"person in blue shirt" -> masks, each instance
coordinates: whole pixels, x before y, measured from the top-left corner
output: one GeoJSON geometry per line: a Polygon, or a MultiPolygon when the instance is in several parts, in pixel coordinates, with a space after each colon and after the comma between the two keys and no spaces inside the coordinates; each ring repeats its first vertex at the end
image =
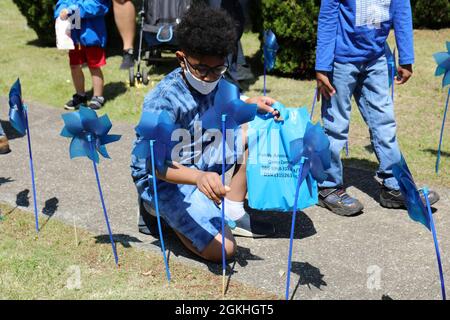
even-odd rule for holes
{"type": "Polygon", "coordinates": [[[105,103],[105,99],[103,95],[104,87],[104,76],[101,68],[106,64],[106,54],[105,49],[107,38],[107,32],[106,28],[105,17],[109,10],[110,4],[110,0],[59,0],[56,5],[54,15],[55,19],[60,18],[64,20],[70,19],[72,24],[71,37],[75,45],[75,49],[69,51],[70,68],[73,81],[76,92],[70,101],[65,104],[65,109],[70,110],[75,110],[79,108],[81,104],[86,104],[88,100],[85,89],[85,79],[82,68],[86,63],[89,68],[91,74],[93,87],[93,96],[89,103],[89,107],[96,110],[102,108],[105,103]]]}
{"type": "MultiPolygon", "coordinates": [[[[227,225],[225,232],[225,248],[227,258],[233,257],[236,249],[236,244],[233,235],[256,237],[268,236],[274,233],[274,226],[254,219],[244,210],[244,200],[247,192],[245,163],[237,162],[227,163],[227,170],[235,168],[229,186],[224,186],[221,181],[222,170],[221,157],[221,145],[206,137],[201,127],[201,116],[213,105],[220,81],[226,81],[223,77],[229,66],[226,57],[235,50],[236,32],[233,21],[223,10],[207,7],[203,5],[195,5],[188,10],[175,30],[175,35],[180,48],[176,53],[180,66],[164,78],[144,99],[143,112],[150,112],[156,117],[164,110],[181,129],[172,134],[172,139],[182,138],[181,148],[173,147],[180,152],[171,152],[180,158],[172,158],[164,172],[156,172],[161,217],[169,227],[173,229],[184,245],[195,254],[209,261],[221,261],[222,236],[220,232],[221,228],[221,198],[224,197],[226,218],[235,222],[236,227],[232,232],[227,225]]],[[[137,187],[139,203],[139,231],[148,234],[155,230],[153,191],[150,179],[152,172],[147,160],[138,158],[133,154],[131,164],[132,178],[137,187]]],[[[246,103],[257,104],[259,111],[272,113],[276,118],[278,113],[270,106],[276,101],[267,97],[244,98],[246,103]]],[[[233,131],[234,140],[227,137],[227,141],[234,141],[235,149],[245,150],[245,133],[242,127],[233,131]]],[[[138,134],[136,144],[142,139],[138,134]]]]}
{"type": "MultiPolygon", "coordinates": [[[[400,160],[400,151],[397,140],[393,101],[389,93],[389,81],[387,61],[385,54],[386,41],[391,29],[394,29],[399,58],[398,75],[395,80],[396,85],[405,84],[413,74],[412,67],[414,61],[413,30],[410,0],[322,0],[319,16],[316,61],[315,68],[319,93],[318,100],[322,96],[322,115],[325,131],[329,137],[332,156],[331,167],[328,171],[328,179],[320,185],[319,204],[337,214],[347,216],[355,215],[363,210],[363,205],[356,199],[347,194],[344,187],[343,170],[340,154],[348,139],[352,95],[354,97],[362,116],[369,127],[371,142],[379,163],[377,178],[382,184],[380,198],[380,203],[383,207],[392,208],[404,207],[404,200],[399,190],[399,185],[392,173],[392,166],[400,160]]],[[[430,204],[435,203],[440,199],[436,192],[429,192],[430,204]]]]}

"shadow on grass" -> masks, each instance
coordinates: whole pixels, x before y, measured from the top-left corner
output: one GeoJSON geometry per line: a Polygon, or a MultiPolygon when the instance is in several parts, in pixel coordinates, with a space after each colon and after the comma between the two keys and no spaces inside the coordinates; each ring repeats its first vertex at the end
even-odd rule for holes
{"type": "MultiPolygon", "coordinates": [[[[142,243],[142,241],[135,237],[125,234],[113,234],[113,239],[115,243],[120,243],[125,248],[130,248],[132,247],[131,243],[142,243]]],[[[96,243],[106,244],[106,243],[110,244],[110,241],[109,234],[103,234],[105,235],[100,235],[96,236],[95,235],[96,243]]]]}
{"type": "MultiPolygon", "coordinates": [[[[255,78],[243,81],[240,81],[239,84],[240,89],[245,92],[249,90],[251,86],[255,84],[258,80],[258,78],[264,74],[264,67],[262,57],[262,51],[260,48],[254,55],[250,57],[246,56],[246,61],[254,77],[255,78]]],[[[266,92],[267,95],[270,96],[270,89],[267,89],[266,92]]],[[[261,93],[263,90],[263,88],[261,88],[261,93]]]]}
{"type": "MultiPolygon", "coordinates": [[[[127,87],[125,83],[126,82],[110,82],[105,84],[104,89],[104,93],[103,95],[106,101],[106,103],[109,101],[113,100],[127,92],[127,87]]],[[[93,91],[92,89],[87,92],[87,94],[89,97],[93,95],[93,91]]]]}
{"type": "MultiPolygon", "coordinates": [[[[438,150],[436,149],[424,149],[423,151],[431,154],[435,156],[437,156],[438,152],[438,150]]],[[[441,157],[450,157],[450,152],[446,152],[441,150],[441,157]]]]}
{"type": "Polygon", "coordinates": [[[367,144],[364,148],[365,150],[371,154],[375,153],[374,152],[373,147],[370,143],[368,146],[367,144]]]}
{"type": "Polygon", "coordinates": [[[26,42],[26,45],[31,46],[33,46],[39,48],[56,48],[56,43],[54,43],[43,41],[37,38],[36,39],[30,40],[26,42]]]}

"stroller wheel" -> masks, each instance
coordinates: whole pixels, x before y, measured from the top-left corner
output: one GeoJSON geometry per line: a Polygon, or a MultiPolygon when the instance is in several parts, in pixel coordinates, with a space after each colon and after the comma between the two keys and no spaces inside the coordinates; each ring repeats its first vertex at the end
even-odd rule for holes
{"type": "Polygon", "coordinates": [[[146,87],[149,83],[149,79],[150,81],[149,77],[148,70],[144,68],[142,76],[142,82],[146,87]]]}
{"type": "Polygon", "coordinates": [[[129,79],[130,87],[134,87],[135,86],[135,82],[134,67],[133,67],[129,69],[129,79]]]}

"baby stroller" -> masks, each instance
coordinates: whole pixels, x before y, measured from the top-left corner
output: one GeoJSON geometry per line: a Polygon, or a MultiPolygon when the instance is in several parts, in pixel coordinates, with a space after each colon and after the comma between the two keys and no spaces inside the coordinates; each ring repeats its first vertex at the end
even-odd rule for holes
{"type": "Polygon", "coordinates": [[[142,0],[142,8],[139,15],[141,21],[140,30],[139,49],[137,59],[137,69],[135,74],[135,68],[129,68],[129,78],[130,86],[134,86],[136,82],[146,85],[149,83],[149,65],[164,61],[161,55],[162,51],[166,50],[173,51],[177,51],[177,45],[174,36],[174,29],[176,25],[180,23],[182,15],[188,10],[191,4],[192,0],[142,0]],[[146,67],[142,67],[141,64],[144,60],[146,63],[146,67]]]}

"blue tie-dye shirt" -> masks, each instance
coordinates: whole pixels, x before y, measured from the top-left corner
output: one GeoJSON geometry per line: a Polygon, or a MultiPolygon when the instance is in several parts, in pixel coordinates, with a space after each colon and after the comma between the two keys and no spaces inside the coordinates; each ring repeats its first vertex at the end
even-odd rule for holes
{"type": "MultiPolygon", "coordinates": [[[[173,160],[186,166],[195,168],[199,170],[213,172],[222,173],[222,164],[221,144],[218,145],[217,140],[205,138],[204,132],[201,128],[200,118],[208,109],[213,106],[217,88],[207,95],[203,95],[188,86],[183,77],[182,68],[177,68],[163,79],[152,91],[148,93],[144,100],[143,107],[143,112],[151,112],[156,113],[163,110],[167,111],[177,125],[187,133],[189,131],[190,137],[183,136],[184,142],[181,152],[181,157],[173,160]]],[[[148,183],[151,176],[151,170],[150,161],[144,159],[140,159],[133,155],[131,164],[132,176],[138,190],[139,196],[150,203],[151,199],[151,193],[148,187],[153,187],[148,183]]],[[[226,170],[229,170],[233,165],[230,164],[229,158],[236,155],[230,148],[236,149],[230,142],[236,143],[241,136],[241,130],[239,127],[235,132],[233,137],[229,137],[227,132],[227,163],[226,170]]],[[[158,180],[157,184],[161,194],[169,191],[177,185],[158,180]]],[[[172,139],[178,141],[179,136],[173,134],[172,139]]],[[[141,138],[137,135],[136,144],[141,138]]],[[[214,136],[214,129],[211,134],[214,136]]],[[[221,131],[216,130],[217,134],[221,131]]]]}

